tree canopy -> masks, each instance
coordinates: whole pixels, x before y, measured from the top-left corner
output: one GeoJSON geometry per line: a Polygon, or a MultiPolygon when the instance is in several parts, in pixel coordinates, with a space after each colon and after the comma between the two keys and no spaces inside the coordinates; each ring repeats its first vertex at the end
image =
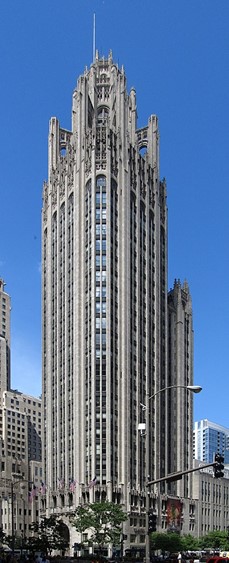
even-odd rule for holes
{"type": "Polygon", "coordinates": [[[107,501],[103,502],[97,502],[78,507],[75,512],[71,522],[78,532],[82,533],[88,530],[88,538],[86,543],[89,545],[97,545],[100,550],[105,545],[111,543],[116,544],[120,543],[121,524],[127,519],[127,516],[120,505],[107,501]]]}
{"type": "Polygon", "coordinates": [[[159,549],[163,552],[167,552],[171,553],[181,551],[192,551],[208,549],[213,549],[225,551],[229,551],[229,536],[227,531],[222,531],[216,530],[210,532],[204,536],[199,538],[195,537],[190,534],[185,535],[181,536],[175,533],[161,533],[155,532],[151,534],[151,544],[153,551],[159,549]]]}
{"type": "Polygon", "coordinates": [[[199,550],[199,539],[190,534],[185,534],[187,535],[182,536],[182,550],[185,551],[192,551],[199,550]]]}
{"type": "Polygon", "coordinates": [[[172,533],[165,533],[153,532],[150,536],[151,542],[151,546],[153,550],[160,550],[164,553],[165,552],[173,553],[182,550],[182,540],[180,535],[176,533],[170,532],[172,533]]]}
{"type": "Polygon", "coordinates": [[[40,551],[44,553],[44,554],[51,553],[52,550],[59,550],[65,552],[69,545],[69,534],[67,526],[63,522],[63,521],[52,515],[48,518],[43,518],[40,522],[32,523],[31,528],[35,533],[35,535],[29,538],[28,543],[29,549],[32,551],[40,551]]]}
{"type": "Polygon", "coordinates": [[[221,549],[226,551],[229,550],[229,539],[228,532],[226,531],[214,530],[216,531],[211,531],[206,535],[202,537],[199,541],[202,549],[207,548],[217,549],[221,549]]]}

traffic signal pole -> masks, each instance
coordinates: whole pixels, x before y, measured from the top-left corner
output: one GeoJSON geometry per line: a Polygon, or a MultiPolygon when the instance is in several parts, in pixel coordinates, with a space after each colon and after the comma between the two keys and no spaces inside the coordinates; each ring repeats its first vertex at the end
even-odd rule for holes
{"type": "MultiPolygon", "coordinates": [[[[215,461],[211,463],[200,466],[199,467],[177,472],[172,473],[160,478],[151,481],[147,481],[146,487],[159,483],[166,481],[168,483],[174,481],[180,480],[184,475],[198,471],[210,467],[214,467],[214,477],[219,478],[224,476],[223,470],[224,468],[223,461],[224,463],[224,457],[220,454],[215,454],[215,461]]],[[[150,510],[149,499],[149,494],[147,491],[146,498],[146,563],[150,563],[150,539],[149,535],[151,532],[156,530],[156,521],[154,517],[153,519],[153,514],[150,510]]]]}
{"type": "MultiPolygon", "coordinates": [[[[169,474],[166,476],[150,481],[146,484],[146,486],[150,486],[156,484],[160,482],[164,482],[165,481],[170,482],[178,480],[182,478],[182,476],[193,472],[199,471],[206,468],[210,467],[214,467],[215,468],[219,466],[219,462],[218,461],[214,461],[214,462],[207,464],[205,464],[200,467],[195,468],[182,471],[174,473],[169,474]]],[[[223,477],[223,475],[220,476],[223,477]]]]}
{"type": "Polygon", "coordinates": [[[214,460],[216,463],[215,467],[214,468],[214,474],[215,478],[220,478],[224,476],[224,456],[221,454],[216,452],[214,460]]]}

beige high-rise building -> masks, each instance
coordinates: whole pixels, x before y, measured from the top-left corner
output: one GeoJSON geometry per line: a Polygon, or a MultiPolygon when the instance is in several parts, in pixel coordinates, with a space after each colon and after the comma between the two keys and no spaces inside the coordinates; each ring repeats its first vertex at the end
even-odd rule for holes
{"type": "Polygon", "coordinates": [[[2,449],[0,483],[2,516],[1,517],[1,525],[6,535],[12,535],[12,509],[14,512],[13,522],[16,546],[22,541],[31,534],[29,525],[38,520],[39,514],[39,506],[42,501],[42,496],[41,492],[43,479],[42,473],[41,452],[41,400],[13,390],[3,392],[1,413],[2,419],[2,449]]]}
{"type": "MultiPolygon", "coordinates": [[[[44,421],[43,444],[44,478],[47,488],[47,497],[42,509],[47,513],[65,514],[81,502],[90,499],[107,499],[120,502],[130,517],[125,529],[129,545],[143,546],[145,541],[145,517],[146,481],[166,474],[168,467],[168,400],[165,392],[149,402],[149,476],[146,452],[146,437],[139,430],[139,423],[144,425],[146,398],[168,385],[167,362],[167,226],[166,183],[160,180],[159,165],[159,134],[157,117],[151,114],[145,127],[138,128],[136,94],[134,88],[127,92],[125,72],[113,62],[112,55],[100,59],[97,52],[93,65],[80,76],[73,94],[71,131],[62,127],[56,117],[51,118],[49,127],[48,178],[43,187],[42,231],[43,235],[42,271],[43,335],[43,415],[44,421]]],[[[150,505],[155,506],[156,492],[151,491],[150,505]]],[[[181,438],[176,443],[181,447],[181,438]]]]}
{"type": "Polygon", "coordinates": [[[41,400],[25,394],[11,388],[10,351],[10,296],[4,291],[5,282],[0,278],[0,449],[1,453],[0,476],[0,500],[1,504],[0,517],[0,523],[6,535],[12,535],[12,527],[13,525],[16,545],[30,535],[30,524],[38,519],[38,509],[42,496],[40,492],[42,480],[41,451],[41,400]],[[34,493],[30,496],[30,490],[34,493]]]}
{"type": "Polygon", "coordinates": [[[20,460],[24,460],[26,464],[33,460],[41,461],[42,452],[41,439],[41,399],[36,398],[22,393],[17,390],[11,390],[3,393],[3,404],[2,408],[3,424],[2,434],[5,446],[5,455],[20,460]]]}

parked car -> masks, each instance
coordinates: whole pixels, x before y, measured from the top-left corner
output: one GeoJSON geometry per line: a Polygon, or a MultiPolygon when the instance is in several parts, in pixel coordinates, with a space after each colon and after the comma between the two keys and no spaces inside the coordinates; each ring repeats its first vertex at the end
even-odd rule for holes
{"type": "Polygon", "coordinates": [[[229,563],[229,559],[228,557],[214,556],[210,556],[212,557],[208,558],[206,563],[229,563]]]}

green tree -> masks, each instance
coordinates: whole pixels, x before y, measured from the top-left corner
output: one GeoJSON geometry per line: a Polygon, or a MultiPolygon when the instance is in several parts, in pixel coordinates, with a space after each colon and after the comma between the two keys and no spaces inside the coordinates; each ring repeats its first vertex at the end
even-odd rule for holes
{"type": "Polygon", "coordinates": [[[47,518],[43,518],[40,522],[36,522],[31,525],[31,528],[35,535],[29,538],[28,543],[30,551],[34,552],[36,551],[40,551],[47,555],[47,553],[51,553],[52,550],[57,550],[63,552],[65,552],[69,545],[69,532],[67,526],[59,519],[54,516],[47,518]]]}
{"type": "Polygon", "coordinates": [[[198,550],[200,546],[200,542],[198,538],[195,537],[190,534],[188,534],[181,537],[182,543],[182,551],[193,551],[198,550]]]}
{"type": "Polygon", "coordinates": [[[86,543],[89,545],[96,545],[99,553],[103,547],[110,543],[115,544],[120,543],[121,524],[127,519],[127,515],[123,511],[120,505],[107,501],[103,502],[97,502],[78,507],[75,512],[71,522],[78,532],[82,533],[88,530],[88,539],[86,543]]]}
{"type": "Polygon", "coordinates": [[[179,534],[173,533],[165,533],[153,532],[150,536],[151,542],[151,546],[153,550],[161,550],[163,554],[166,552],[173,553],[182,550],[182,540],[179,534]]]}
{"type": "Polygon", "coordinates": [[[229,542],[228,533],[229,532],[216,530],[217,531],[212,531],[200,539],[200,542],[202,549],[207,548],[217,549],[221,549],[226,551],[229,550],[229,542]]]}

